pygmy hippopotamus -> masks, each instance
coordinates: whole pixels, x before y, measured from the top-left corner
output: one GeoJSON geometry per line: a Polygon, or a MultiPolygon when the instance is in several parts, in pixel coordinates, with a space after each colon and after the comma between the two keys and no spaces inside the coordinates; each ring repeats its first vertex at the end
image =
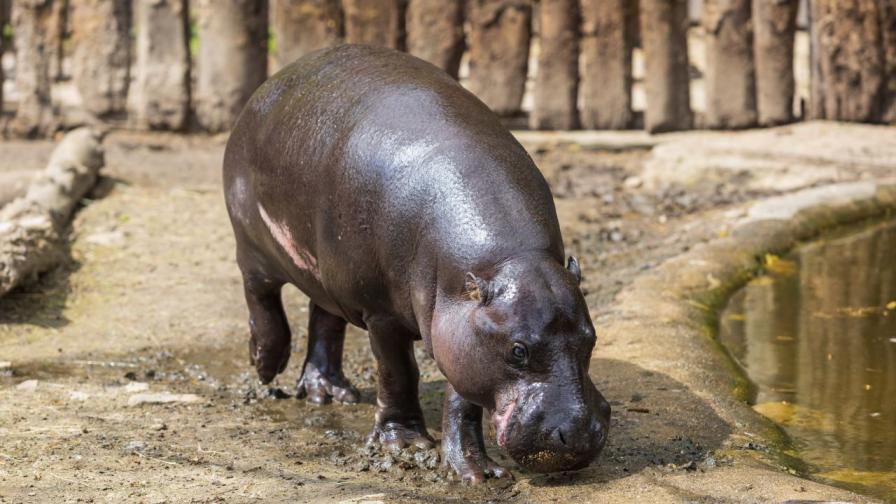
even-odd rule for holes
{"type": "Polygon", "coordinates": [[[235,125],[226,147],[223,172],[226,202],[236,239],[236,254],[250,314],[250,356],[263,383],[283,371],[290,356],[290,331],[281,301],[281,286],[291,282],[310,298],[309,339],[298,395],[316,403],[359,401],[359,394],[342,373],[342,352],[347,322],[367,330],[378,370],[377,406],[371,438],[389,448],[433,446],[418,399],[419,374],[412,345],[419,339],[447,380],[443,416],[442,460],[468,483],[510,474],[486,455],[481,424],[483,409],[491,411],[498,442],[522,467],[541,472],[576,469],[590,464],[607,439],[610,407],[589,378],[589,364],[596,334],[580,287],[581,273],[576,258],[566,258],[551,191],[531,158],[488,107],[441,70],[413,56],[383,48],[346,44],[307,55],[273,76],[254,93],[235,125]]]}

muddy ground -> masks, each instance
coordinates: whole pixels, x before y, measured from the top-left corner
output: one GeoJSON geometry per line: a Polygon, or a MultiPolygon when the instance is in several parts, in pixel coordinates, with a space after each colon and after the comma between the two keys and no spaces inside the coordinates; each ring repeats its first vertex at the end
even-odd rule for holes
{"type": "MultiPolygon", "coordinates": [[[[70,249],[62,266],[41,278],[39,282],[0,301],[0,502],[141,502],[472,501],[636,501],[716,501],[719,487],[734,501],[763,501],[763,484],[726,488],[726,474],[740,469],[724,454],[733,449],[754,450],[746,434],[720,419],[702,399],[665,375],[645,370],[641,364],[650,359],[649,350],[622,339],[598,341],[591,377],[614,407],[610,440],[598,463],[578,473],[545,476],[523,472],[490,443],[495,458],[515,469],[516,480],[491,481],[478,488],[465,487],[439,471],[434,453],[385,454],[363,445],[373,419],[375,370],[364,332],[351,328],[346,345],[346,374],[362,391],[362,404],[313,406],[291,397],[304,355],[308,299],[291,287],[284,294],[294,338],[294,353],[288,369],[270,388],[258,386],[247,356],[248,325],[232,239],[220,187],[220,168],[225,138],[189,137],[118,132],[108,136],[105,177],[75,218],[70,249]],[[169,393],[177,401],[163,404],[144,403],[151,393],[169,393]]],[[[566,144],[528,144],[531,153],[553,187],[568,251],[581,257],[588,300],[594,319],[637,274],[699,242],[718,236],[747,201],[767,195],[724,180],[687,191],[646,189],[640,177],[649,149],[594,150],[566,144]]],[[[430,431],[439,439],[443,379],[431,360],[417,352],[422,374],[422,402],[430,431]]],[[[42,167],[52,143],[1,143],[0,170],[42,167]]],[[[798,496],[813,486],[789,488],[798,496]]]]}

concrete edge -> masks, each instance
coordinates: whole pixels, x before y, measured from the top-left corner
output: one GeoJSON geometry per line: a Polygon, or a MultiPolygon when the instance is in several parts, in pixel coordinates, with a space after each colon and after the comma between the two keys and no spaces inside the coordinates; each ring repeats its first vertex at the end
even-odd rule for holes
{"type": "MultiPolygon", "coordinates": [[[[621,292],[597,321],[598,331],[622,341],[635,330],[651,340],[651,361],[636,363],[648,369],[666,374],[682,383],[707,402],[732,429],[723,451],[734,460],[760,466],[779,474],[798,462],[784,453],[786,442],[781,429],[745,404],[749,383],[715,338],[718,314],[732,294],[761,270],[765,254],[784,254],[798,244],[835,227],[896,214],[896,178],[823,186],[757,202],[750,207],[745,215],[717,239],[697,245],[688,251],[665,261],[656,268],[637,277],[629,288],[621,292]],[[770,449],[755,451],[736,449],[747,442],[757,442],[770,449]]],[[[831,496],[846,496],[857,501],[878,502],[873,499],[828,485],[831,496]]],[[[806,481],[790,475],[796,484],[806,481]]]]}

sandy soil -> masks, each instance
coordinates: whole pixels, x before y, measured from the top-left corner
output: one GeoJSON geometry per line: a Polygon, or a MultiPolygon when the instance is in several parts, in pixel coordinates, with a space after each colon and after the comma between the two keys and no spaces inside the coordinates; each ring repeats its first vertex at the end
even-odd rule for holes
{"type": "MultiPolygon", "coordinates": [[[[516,478],[470,488],[444,477],[432,453],[384,454],[363,445],[373,419],[375,370],[364,332],[351,328],[346,346],[346,374],[362,391],[362,404],[314,407],[291,397],[304,354],[308,300],[293,288],[284,295],[296,345],[291,364],[270,389],[258,386],[247,358],[247,316],[220,187],[220,168],[224,139],[116,133],[108,137],[106,177],[75,218],[69,255],[62,266],[0,303],[0,502],[138,502],[473,501],[713,501],[764,501],[767,484],[732,487],[726,474],[751,470],[749,464],[735,464],[720,452],[733,449],[762,450],[735,426],[722,421],[704,400],[667,376],[640,368],[650,352],[618,338],[610,344],[599,340],[591,375],[614,408],[610,440],[598,463],[576,474],[538,475],[515,469],[516,478]],[[150,393],[174,394],[166,404],[144,403],[150,393]]],[[[568,249],[582,259],[588,303],[595,317],[637,274],[699,242],[716,236],[743,202],[759,195],[722,182],[689,191],[643,189],[640,177],[647,150],[594,151],[563,144],[529,146],[554,191],[568,249]]],[[[443,379],[431,361],[420,353],[422,400],[430,431],[438,438],[443,379]]],[[[0,170],[36,165],[49,154],[50,143],[1,144],[0,170]]],[[[797,495],[823,496],[825,491],[809,481],[791,490],[797,495]]],[[[492,444],[497,459],[513,466],[492,444]]]]}

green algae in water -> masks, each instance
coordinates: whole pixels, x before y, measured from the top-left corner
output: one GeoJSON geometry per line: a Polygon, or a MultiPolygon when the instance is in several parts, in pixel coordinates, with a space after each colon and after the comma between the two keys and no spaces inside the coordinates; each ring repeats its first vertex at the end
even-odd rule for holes
{"type": "Polygon", "coordinates": [[[733,296],[720,318],[719,339],[754,384],[751,400],[755,410],[779,424],[792,439],[798,456],[807,463],[811,477],[896,503],[896,221],[870,226],[853,234],[835,236],[799,247],[786,258],[772,257],[765,275],[754,280],[733,296]]]}

